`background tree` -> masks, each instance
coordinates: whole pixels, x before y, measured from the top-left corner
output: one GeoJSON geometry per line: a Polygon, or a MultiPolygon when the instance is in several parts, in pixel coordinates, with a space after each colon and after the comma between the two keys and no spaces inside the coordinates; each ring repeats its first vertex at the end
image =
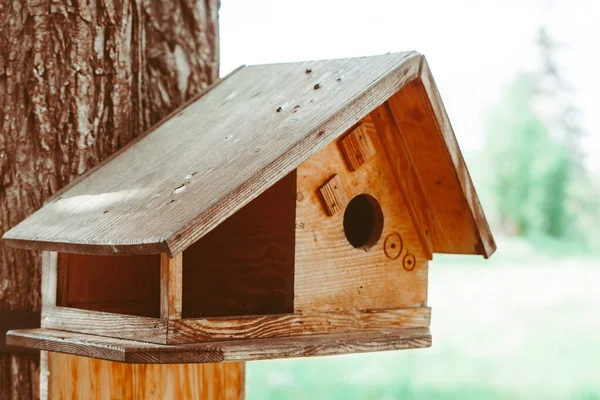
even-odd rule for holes
{"type": "MultiPolygon", "coordinates": [[[[0,0],[0,235],[40,207],[49,196],[94,166],[147,129],[187,99],[202,91],[218,77],[218,0],[75,0],[0,0]]],[[[38,253],[9,249],[0,243],[0,307],[3,311],[40,310],[40,257],[38,253]]],[[[0,353],[0,399],[24,399],[38,397],[38,356],[0,353]]]]}
{"type": "Polygon", "coordinates": [[[560,48],[551,38],[546,29],[541,27],[538,34],[539,68],[532,72],[518,74],[511,84],[507,86],[499,102],[489,114],[487,132],[489,149],[494,167],[493,176],[494,194],[501,227],[506,233],[530,236],[542,236],[560,239],[581,238],[582,225],[589,216],[584,211],[593,212],[588,201],[593,195],[593,186],[582,189],[589,180],[584,166],[581,142],[584,132],[578,122],[579,112],[574,105],[573,91],[560,69],[557,61],[560,48]]]}

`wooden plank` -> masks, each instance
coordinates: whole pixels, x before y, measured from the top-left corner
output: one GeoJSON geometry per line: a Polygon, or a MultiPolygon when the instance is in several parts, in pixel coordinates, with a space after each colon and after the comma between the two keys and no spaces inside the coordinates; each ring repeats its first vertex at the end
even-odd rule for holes
{"type": "Polygon", "coordinates": [[[39,373],[39,400],[46,400],[50,399],[49,394],[50,373],[49,366],[49,361],[50,353],[43,350],[39,352],[40,356],[39,373]]]}
{"type": "Polygon", "coordinates": [[[161,253],[160,270],[161,299],[160,300],[160,315],[162,319],[180,319],[182,315],[182,253],[171,259],[166,253],[161,253]]]}
{"type": "MultiPolygon", "coordinates": [[[[142,399],[151,400],[159,398],[164,399],[187,399],[210,400],[217,399],[232,400],[244,398],[245,372],[244,363],[200,364],[140,364],[128,366],[134,370],[134,399],[142,399]]],[[[107,361],[95,361],[103,364],[107,361]]]]}
{"type": "Polygon", "coordinates": [[[285,337],[321,334],[338,334],[368,330],[377,330],[404,327],[427,327],[430,323],[430,308],[426,307],[388,310],[355,310],[317,313],[217,318],[188,319],[169,321],[167,344],[176,344],[230,340],[285,337]]]}
{"type": "Polygon", "coordinates": [[[406,205],[410,214],[424,250],[428,259],[432,260],[433,248],[432,236],[439,227],[439,221],[433,216],[432,211],[415,170],[416,161],[412,159],[411,153],[408,152],[406,146],[393,118],[388,104],[384,103],[373,111],[370,115],[381,141],[406,205]]]}
{"type": "Polygon", "coordinates": [[[319,191],[322,197],[323,203],[328,215],[332,216],[343,209],[349,201],[342,182],[337,174],[329,178],[324,184],[319,187],[319,191]]]}
{"type": "MultiPolygon", "coordinates": [[[[429,98],[430,94],[420,79],[415,79],[388,100],[389,105],[410,158],[427,198],[435,222],[429,226],[435,252],[447,253],[491,255],[493,239],[482,213],[479,225],[475,223],[474,215],[478,213],[475,209],[480,209],[479,203],[459,148],[439,97],[435,100],[435,107],[429,98]],[[487,244],[482,243],[480,231],[487,237],[487,244]]],[[[434,87],[425,63],[421,72],[429,81],[430,93],[434,87]]]]}
{"type": "Polygon", "coordinates": [[[49,399],[131,399],[142,400],[165,399],[196,399],[201,400],[224,399],[228,400],[243,399],[244,387],[244,363],[200,364],[173,364],[169,365],[153,364],[127,364],[57,353],[50,353],[49,365],[52,371],[62,371],[62,374],[52,374],[49,378],[49,399]]]}
{"type": "MultiPolygon", "coordinates": [[[[226,362],[230,366],[223,371],[225,394],[225,399],[245,399],[246,375],[245,362],[226,362]]],[[[209,380],[204,378],[203,382],[209,380]]],[[[208,396],[206,400],[211,400],[208,396]]],[[[209,381],[207,385],[211,385],[209,381]]]]}
{"type": "Polygon", "coordinates": [[[58,274],[57,269],[58,256],[56,252],[44,251],[42,253],[42,282],[41,286],[42,308],[57,306],[57,301],[58,274]]]}
{"type": "Polygon", "coordinates": [[[357,171],[352,172],[347,169],[343,155],[335,142],[328,145],[321,151],[299,166],[297,171],[296,250],[294,283],[295,287],[294,307],[296,312],[336,311],[334,310],[420,307],[426,305],[428,256],[423,248],[382,144],[371,119],[367,116],[361,122],[377,153],[357,171]],[[346,238],[343,225],[344,211],[329,217],[323,212],[321,198],[316,188],[335,173],[343,182],[349,199],[361,194],[369,194],[379,201],[383,215],[383,227],[381,236],[372,247],[366,250],[353,247],[346,238]],[[383,245],[389,235],[400,235],[403,243],[402,254],[389,258],[383,245]],[[410,273],[402,268],[402,259],[408,251],[416,256],[417,265],[410,273]]]}
{"type": "Polygon", "coordinates": [[[370,137],[363,126],[359,125],[349,133],[340,139],[338,143],[348,166],[351,171],[355,171],[373,156],[375,155],[375,149],[372,144],[370,137]]]}
{"type": "Polygon", "coordinates": [[[293,170],[302,162],[332,141],[417,76],[421,55],[408,52],[361,58],[255,66],[243,68],[101,167],[5,234],[4,239],[13,246],[79,253],[167,253],[172,257],[182,251],[293,170]]]}
{"type": "Polygon", "coordinates": [[[75,333],[46,329],[11,331],[7,335],[10,345],[27,347],[127,363],[159,364],[178,363],[199,363],[233,361],[247,361],[299,357],[322,356],[354,353],[423,348],[431,346],[431,336],[428,328],[399,328],[386,330],[350,333],[341,335],[317,335],[289,338],[242,340],[212,343],[180,345],[161,345],[75,333]]]}
{"type": "MultiPolygon", "coordinates": [[[[58,263],[58,252],[42,251],[41,293],[42,303],[42,309],[50,309],[56,307],[58,302],[59,284],[64,281],[60,279],[58,263]]],[[[47,351],[40,351],[39,390],[40,399],[45,400],[49,399],[48,389],[50,372],[48,363],[49,355],[47,351]]],[[[41,314],[40,316],[40,326],[41,324],[41,314]]]]}
{"type": "Polygon", "coordinates": [[[187,249],[183,252],[183,318],[220,316],[276,314],[293,312],[293,297],[296,185],[296,175],[294,171],[277,183],[187,249]]]}
{"type": "Polygon", "coordinates": [[[45,328],[86,333],[97,335],[158,343],[166,343],[167,337],[167,325],[166,320],[162,319],[118,314],[61,307],[50,307],[43,309],[41,327],[45,328]]]}

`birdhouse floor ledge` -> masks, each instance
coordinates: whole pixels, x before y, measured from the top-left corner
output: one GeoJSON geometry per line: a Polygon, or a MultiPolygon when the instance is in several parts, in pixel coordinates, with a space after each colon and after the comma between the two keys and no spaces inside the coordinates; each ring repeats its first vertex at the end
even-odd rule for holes
{"type": "Polygon", "coordinates": [[[162,364],[177,363],[206,363],[263,360],[269,359],[335,355],[341,354],[421,348],[431,347],[431,336],[429,328],[414,328],[392,329],[332,335],[315,335],[300,337],[225,341],[197,344],[175,345],[162,345],[128,340],[108,338],[100,336],[40,328],[36,329],[8,331],[7,344],[12,345],[97,358],[126,363],[162,364]]]}

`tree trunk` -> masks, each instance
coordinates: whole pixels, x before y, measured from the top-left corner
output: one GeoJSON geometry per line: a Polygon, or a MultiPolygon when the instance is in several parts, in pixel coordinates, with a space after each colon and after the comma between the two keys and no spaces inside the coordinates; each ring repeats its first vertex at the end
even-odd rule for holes
{"type": "MultiPolygon", "coordinates": [[[[218,0],[0,0],[0,235],[39,208],[50,195],[82,174],[150,127],[187,99],[203,90],[218,77],[218,0]]],[[[40,311],[40,257],[38,253],[10,249],[0,243],[0,311],[40,311]]],[[[39,356],[0,352],[0,399],[19,399],[38,398],[39,356]]]]}

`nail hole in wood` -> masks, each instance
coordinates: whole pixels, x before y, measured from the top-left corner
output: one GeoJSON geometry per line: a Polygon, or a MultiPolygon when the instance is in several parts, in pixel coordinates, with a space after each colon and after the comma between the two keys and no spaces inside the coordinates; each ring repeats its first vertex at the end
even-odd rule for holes
{"type": "Polygon", "coordinates": [[[414,255],[410,253],[407,253],[404,258],[403,261],[403,266],[405,270],[410,272],[411,271],[414,269],[416,261],[414,255]]]}

